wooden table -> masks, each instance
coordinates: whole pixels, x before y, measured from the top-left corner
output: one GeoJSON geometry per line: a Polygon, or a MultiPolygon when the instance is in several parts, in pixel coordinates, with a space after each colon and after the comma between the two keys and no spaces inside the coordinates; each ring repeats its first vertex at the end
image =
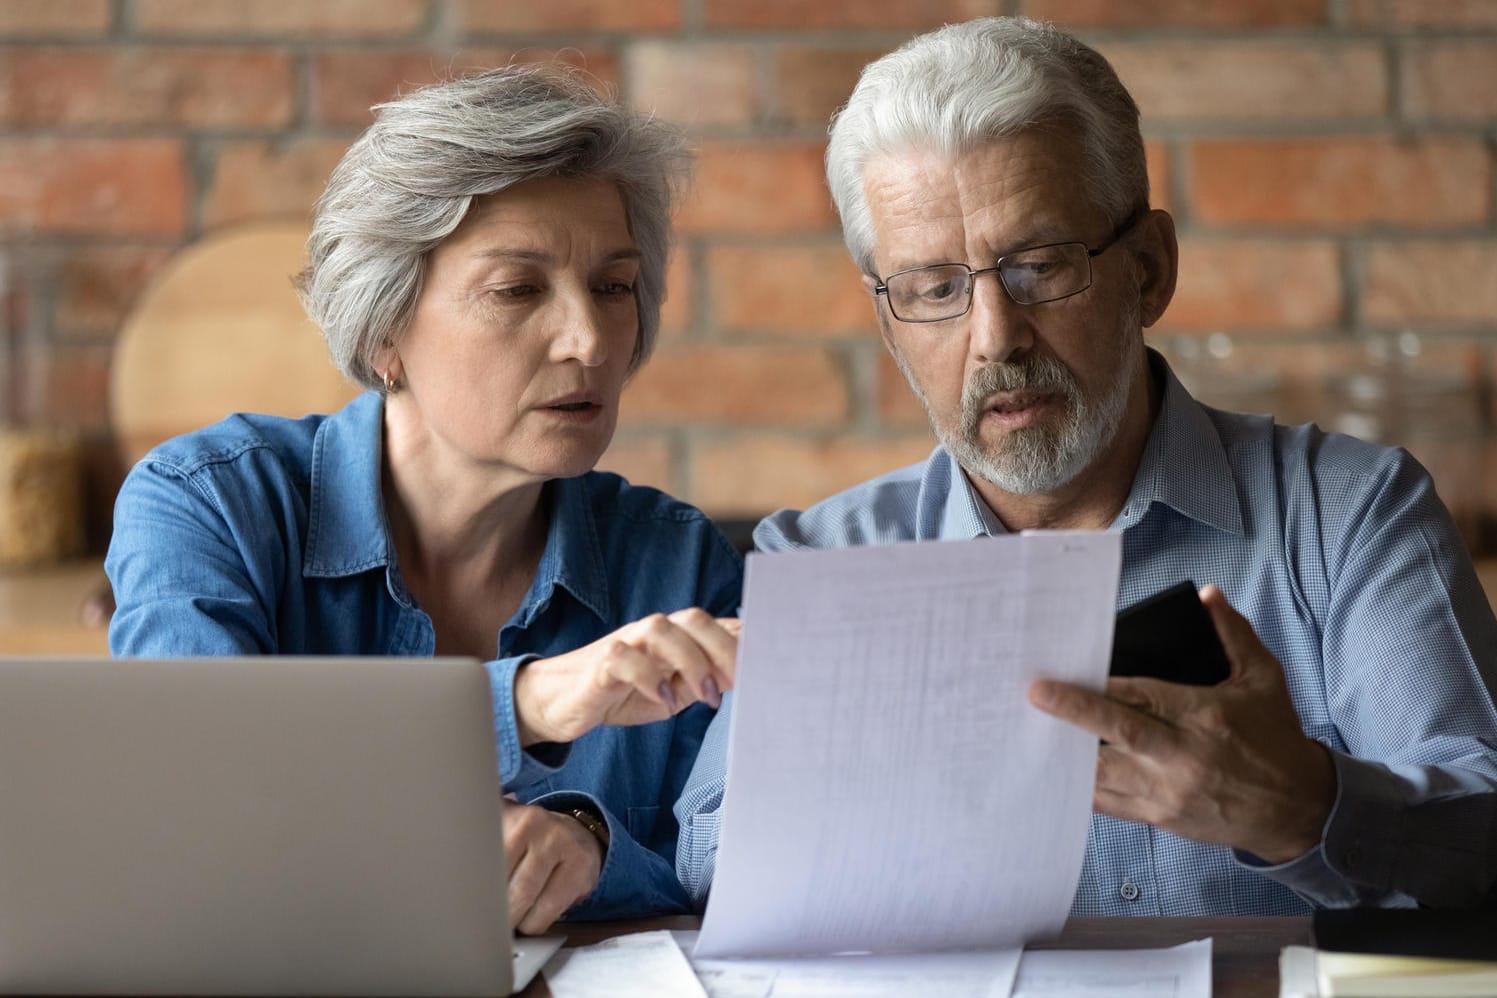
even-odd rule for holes
{"type": "Polygon", "coordinates": [[[108,652],[106,626],[84,624],[81,615],[84,602],[107,583],[100,559],[94,558],[34,569],[0,569],[0,655],[102,655],[108,652]]]}
{"type": "MultiPolygon", "coordinates": [[[[1311,945],[1311,923],[1308,917],[1262,917],[1158,918],[1141,917],[1135,918],[1070,918],[1055,947],[1079,949],[1129,949],[1165,947],[1208,937],[1213,939],[1213,998],[1275,998],[1278,994],[1278,956],[1284,945],[1311,945]]],[[[585,945],[625,933],[658,929],[682,930],[699,928],[699,918],[677,917],[614,923],[562,925],[568,946],[585,945]]],[[[526,998],[541,998],[551,993],[539,976],[521,994],[526,998]]]]}

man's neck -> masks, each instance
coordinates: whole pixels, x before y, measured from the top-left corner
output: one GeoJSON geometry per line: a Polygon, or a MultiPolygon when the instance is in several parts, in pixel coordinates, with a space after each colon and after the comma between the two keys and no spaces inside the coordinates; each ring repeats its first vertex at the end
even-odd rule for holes
{"type": "Polygon", "coordinates": [[[1122,421],[1114,437],[1091,464],[1070,481],[1051,493],[1013,494],[963,469],[975,492],[1009,532],[1037,529],[1108,529],[1127,502],[1145,446],[1162,401],[1163,385],[1156,382],[1152,366],[1146,361],[1142,391],[1133,392],[1122,421]]]}

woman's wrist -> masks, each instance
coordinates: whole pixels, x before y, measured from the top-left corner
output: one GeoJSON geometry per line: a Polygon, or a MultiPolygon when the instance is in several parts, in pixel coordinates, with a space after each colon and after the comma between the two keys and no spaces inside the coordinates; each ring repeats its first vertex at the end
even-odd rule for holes
{"type": "Polygon", "coordinates": [[[522,664],[515,672],[512,699],[517,735],[522,748],[544,742],[556,740],[538,727],[536,723],[541,712],[533,702],[533,682],[534,676],[532,669],[536,660],[522,664]]]}

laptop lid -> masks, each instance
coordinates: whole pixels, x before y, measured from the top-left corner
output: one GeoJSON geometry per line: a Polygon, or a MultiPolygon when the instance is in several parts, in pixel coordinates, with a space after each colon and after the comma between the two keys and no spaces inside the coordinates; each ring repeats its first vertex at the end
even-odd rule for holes
{"type": "Polygon", "coordinates": [[[0,992],[33,994],[506,995],[513,986],[502,819],[488,676],[478,661],[461,659],[279,658],[141,660],[0,659],[0,992]]]}

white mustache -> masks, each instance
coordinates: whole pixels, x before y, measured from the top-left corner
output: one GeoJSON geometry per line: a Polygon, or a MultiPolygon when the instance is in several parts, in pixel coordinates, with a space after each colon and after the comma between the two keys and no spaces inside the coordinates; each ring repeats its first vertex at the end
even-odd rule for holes
{"type": "Polygon", "coordinates": [[[991,364],[976,371],[968,380],[964,388],[961,402],[964,415],[974,417],[985,409],[989,399],[999,393],[1027,390],[1039,393],[1060,395],[1069,400],[1078,396],[1078,386],[1068,369],[1054,359],[1041,356],[1033,356],[1020,363],[991,364]]]}

